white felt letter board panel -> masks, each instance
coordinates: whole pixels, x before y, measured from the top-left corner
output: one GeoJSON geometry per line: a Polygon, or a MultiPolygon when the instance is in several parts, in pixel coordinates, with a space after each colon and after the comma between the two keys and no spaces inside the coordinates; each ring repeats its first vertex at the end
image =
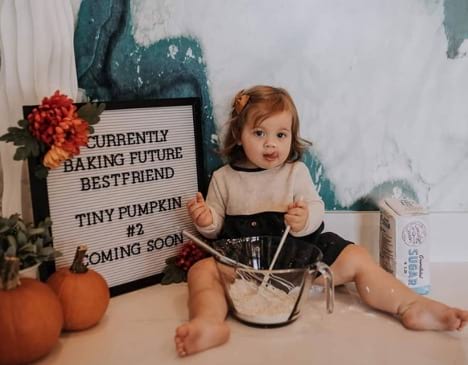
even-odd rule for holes
{"type": "MultiPolygon", "coordinates": [[[[131,102],[108,102],[99,123],[94,126],[94,133],[90,136],[87,147],[82,147],[80,154],[49,171],[47,179],[39,180],[34,177],[34,165],[41,162],[29,160],[34,217],[36,222],[48,216],[52,219],[53,246],[64,254],[55,261],[55,268],[68,267],[72,263],[76,248],[79,244],[87,244],[88,250],[85,262],[89,268],[101,273],[109,284],[112,296],[160,282],[167,257],[175,255],[184,241],[181,231],[193,227],[186,208],[187,201],[204,188],[202,147],[198,97],[131,102]]],[[[25,117],[32,107],[24,107],[25,117]]]]}

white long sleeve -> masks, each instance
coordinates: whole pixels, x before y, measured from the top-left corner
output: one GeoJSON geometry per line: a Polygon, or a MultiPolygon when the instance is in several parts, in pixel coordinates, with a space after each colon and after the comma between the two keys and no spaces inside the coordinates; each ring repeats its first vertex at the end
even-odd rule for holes
{"type": "Polygon", "coordinates": [[[295,232],[293,236],[304,236],[314,232],[322,223],[324,215],[324,204],[317,192],[307,168],[302,162],[288,163],[274,169],[254,171],[237,170],[227,164],[213,173],[206,200],[213,214],[213,224],[207,227],[196,227],[201,234],[208,238],[216,238],[223,227],[225,215],[250,215],[265,212],[286,212],[289,204],[301,198],[308,204],[309,216],[305,228],[299,232],[295,232]]]}

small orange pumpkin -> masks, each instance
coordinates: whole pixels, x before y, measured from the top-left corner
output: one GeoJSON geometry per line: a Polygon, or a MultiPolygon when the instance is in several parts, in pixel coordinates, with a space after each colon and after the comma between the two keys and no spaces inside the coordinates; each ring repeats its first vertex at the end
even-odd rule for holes
{"type": "Polygon", "coordinates": [[[27,364],[40,358],[49,353],[57,342],[62,329],[63,319],[61,304],[53,291],[46,285],[38,280],[27,278],[19,278],[18,274],[19,268],[19,260],[14,257],[5,257],[0,272],[1,276],[0,283],[0,364],[9,365],[27,364]]]}
{"type": "Polygon", "coordinates": [[[63,328],[66,330],[83,330],[91,327],[97,324],[103,316],[108,306],[110,298],[109,289],[105,280],[100,274],[93,270],[89,269],[84,265],[83,260],[87,249],[86,245],[80,245],[77,249],[74,260],[70,268],[64,268],[60,269],[50,276],[47,283],[57,295],[62,305],[64,316],[64,324],[63,328]]]}

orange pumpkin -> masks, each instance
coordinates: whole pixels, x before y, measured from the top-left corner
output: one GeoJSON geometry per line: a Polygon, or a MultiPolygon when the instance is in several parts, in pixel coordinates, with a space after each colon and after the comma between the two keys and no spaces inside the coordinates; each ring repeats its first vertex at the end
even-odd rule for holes
{"type": "Polygon", "coordinates": [[[64,323],[63,328],[66,330],[81,330],[89,328],[93,326],[99,322],[103,316],[108,306],[110,298],[109,289],[107,283],[101,275],[95,271],[87,268],[83,263],[83,259],[87,249],[86,245],[82,245],[77,248],[75,258],[70,268],[64,268],[60,269],[50,276],[47,283],[57,295],[62,305],[64,316],[64,323]]]}
{"type": "Polygon", "coordinates": [[[47,285],[37,280],[23,277],[20,282],[18,277],[19,263],[18,258],[6,257],[1,268],[0,297],[0,364],[9,365],[27,364],[40,358],[49,353],[57,342],[62,329],[63,319],[61,304],[53,291],[47,285]]]}

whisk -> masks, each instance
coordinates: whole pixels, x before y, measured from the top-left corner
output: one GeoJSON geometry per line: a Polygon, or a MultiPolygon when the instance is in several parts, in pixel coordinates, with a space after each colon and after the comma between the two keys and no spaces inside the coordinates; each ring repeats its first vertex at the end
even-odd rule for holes
{"type": "MultiPolygon", "coordinates": [[[[239,273],[242,278],[248,281],[252,281],[253,280],[257,282],[264,283],[270,282],[271,283],[276,282],[283,286],[288,292],[295,288],[293,284],[287,280],[281,277],[276,275],[271,272],[272,264],[269,271],[264,275],[260,275],[257,270],[250,266],[244,264],[240,262],[234,260],[222,254],[216,250],[199,238],[195,236],[186,230],[182,230],[182,234],[191,240],[200,247],[211,254],[216,257],[222,262],[234,267],[238,267],[245,270],[238,270],[239,273]]],[[[279,246],[276,253],[279,253],[280,248],[279,246]]],[[[267,284],[266,287],[270,287],[267,284]]]]}

